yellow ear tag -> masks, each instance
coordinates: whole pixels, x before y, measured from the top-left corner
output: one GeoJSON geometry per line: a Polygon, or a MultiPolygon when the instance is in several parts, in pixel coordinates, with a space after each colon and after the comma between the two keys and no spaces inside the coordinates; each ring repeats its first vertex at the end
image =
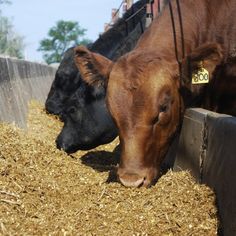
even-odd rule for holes
{"type": "Polygon", "coordinates": [[[201,66],[196,72],[192,73],[192,84],[200,84],[209,83],[209,73],[206,69],[202,67],[202,63],[200,64],[201,66]]]}

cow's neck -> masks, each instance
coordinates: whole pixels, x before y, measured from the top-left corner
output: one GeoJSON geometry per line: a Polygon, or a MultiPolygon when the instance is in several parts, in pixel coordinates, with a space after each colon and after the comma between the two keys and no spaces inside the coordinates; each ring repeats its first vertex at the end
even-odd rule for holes
{"type": "MultiPolygon", "coordinates": [[[[142,0],[135,3],[132,8],[131,8],[126,12],[122,18],[117,21],[111,29],[101,35],[93,44],[91,48],[91,51],[100,53],[104,56],[108,57],[110,59],[117,59],[113,57],[115,57],[121,45],[125,43],[125,39],[129,37],[129,33],[130,33],[134,30],[137,25],[140,25],[140,22],[144,23],[143,20],[145,17],[145,9],[142,9],[139,13],[129,20],[127,22],[126,20],[131,17],[134,13],[135,12],[139,10],[144,6],[146,2],[145,0],[142,0]]],[[[137,37],[133,39],[138,42],[138,40],[140,36],[141,35],[137,34],[137,37]]],[[[131,50],[132,48],[128,49],[131,50]]]]}
{"type": "Polygon", "coordinates": [[[174,15],[175,29],[176,34],[177,48],[174,42],[173,27],[171,19],[170,10],[168,5],[164,8],[162,15],[153,22],[151,26],[145,32],[143,36],[139,41],[136,48],[148,48],[154,50],[161,55],[166,54],[170,60],[176,60],[175,50],[177,49],[179,59],[183,58],[181,45],[183,40],[186,55],[190,53],[195,48],[204,43],[211,42],[218,42],[226,51],[225,58],[230,54],[235,53],[236,49],[235,43],[236,39],[236,35],[228,36],[226,37],[230,40],[225,41],[225,37],[230,32],[236,32],[236,24],[228,24],[235,21],[229,19],[235,17],[233,15],[232,5],[235,9],[236,5],[235,0],[214,0],[214,4],[210,1],[200,0],[196,1],[190,0],[179,0],[180,4],[183,27],[184,38],[182,39],[180,30],[178,13],[176,5],[176,1],[171,1],[174,15]],[[235,31],[232,31],[232,27],[234,27],[235,31]],[[227,11],[227,15],[223,13],[227,11]],[[234,3],[229,4],[230,2],[234,3]]]}

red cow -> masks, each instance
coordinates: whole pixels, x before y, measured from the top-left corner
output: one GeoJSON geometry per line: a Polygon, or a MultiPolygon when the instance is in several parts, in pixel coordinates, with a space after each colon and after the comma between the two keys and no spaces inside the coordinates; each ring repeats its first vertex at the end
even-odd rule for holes
{"type": "Polygon", "coordinates": [[[192,106],[196,105],[219,112],[226,112],[236,116],[236,26],[235,22],[236,0],[173,0],[163,11],[160,17],[156,18],[140,39],[135,49],[131,52],[121,57],[114,63],[109,60],[82,47],[76,48],[76,63],[87,82],[93,86],[107,86],[107,103],[110,111],[118,128],[121,146],[121,160],[117,173],[122,185],[135,187],[142,186],[150,186],[157,178],[159,174],[160,164],[163,160],[172,138],[182,120],[182,114],[187,105],[192,106]],[[196,79],[203,80],[209,78],[209,82],[202,84],[194,84],[196,79]],[[102,78],[107,78],[108,83],[99,80],[97,74],[102,78]]]}

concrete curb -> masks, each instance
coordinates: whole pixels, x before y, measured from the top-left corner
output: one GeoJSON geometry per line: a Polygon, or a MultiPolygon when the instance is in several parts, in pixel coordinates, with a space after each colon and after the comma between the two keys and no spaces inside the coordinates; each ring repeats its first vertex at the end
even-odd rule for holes
{"type": "Polygon", "coordinates": [[[17,59],[0,57],[0,121],[10,122],[10,123],[14,122],[21,127],[26,127],[26,117],[28,110],[28,102],[33,99],[36,99],[44,103],[45,101],[55,75],[56,69],[52,67],[45,65],[17,59]]]}
{"type": "Polygon", "coordinates": [[[188,109],[185,114],[183,125],[180,136],[179,144],[177,150],[177,154],[174,166],[174,170],[184,169],[183,170],[188,169],[199,182],[206,184],[214,190],[216,194],[220,220],[220,234],[227,236],[236,235],[236,173],[235,169],[236,165],[236,117],[216,113],[202,109],[188,109]]]}

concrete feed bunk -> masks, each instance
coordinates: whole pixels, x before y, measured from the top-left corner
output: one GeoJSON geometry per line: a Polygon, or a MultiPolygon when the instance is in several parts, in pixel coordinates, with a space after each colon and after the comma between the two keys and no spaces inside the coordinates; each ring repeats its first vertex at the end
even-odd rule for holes
{"type": "Polygon", "coordinates": [[[44,102],[47,96],[50,87],[55,75],[56,69],[42,64],[25,61],[16,59],[0,57],[0,121],[14,122],[21,127],[25,127],[26,123],[27,112],[28,106],[28,102],[32,99],[36,99],[39,101],[44,102]]]}

